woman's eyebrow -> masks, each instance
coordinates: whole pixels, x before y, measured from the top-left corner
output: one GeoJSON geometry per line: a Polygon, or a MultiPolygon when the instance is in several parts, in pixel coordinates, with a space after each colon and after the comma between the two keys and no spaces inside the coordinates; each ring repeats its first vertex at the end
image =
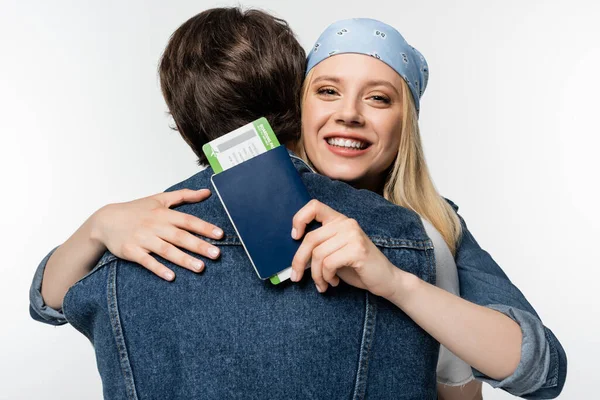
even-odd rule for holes
{"type": "Polygon", "coordinates": [[[322,81],[331,81],[335,83],[340,83],[341,81],[341,79],[337,77],[333,76],[325,75],[321,75],[323,76],[319,76],[313,80],[313,83],[316,83],[322,81]]]}
{"type": "Polygon", "coordinates": [[[369,86],[385,86],[391,89],[398,95],[400,95],[399,91],[398,90],[393,84],[388,81],[384,80],[371,80],[367,82],[368,87],[369,86]]]}

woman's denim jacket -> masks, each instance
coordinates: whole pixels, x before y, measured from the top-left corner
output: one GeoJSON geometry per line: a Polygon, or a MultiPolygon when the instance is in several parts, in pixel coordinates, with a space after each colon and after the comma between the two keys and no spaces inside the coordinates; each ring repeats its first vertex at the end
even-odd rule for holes
{"type": "MultiPolygon", "coordinates": [[[[85,335],[94,345],[105,398],[157,398],[374,398],[436,399],[435,371],[439,344],[395,306],[384,299],[342,283],[323,294],[318,294],[309,276],[298,283],[286,282],[276,286],[258,279],[217,197],[213,196],[200,203],[181,205],[177,210],[198,216],[224,229],[224,239],[212,243],[226,247],[218,261],[207,260],[205,272],[199,275],[179,267],[175,282],[166,282],[138,265],[119,259],[107,252],[92,271],[70,288],[64,299],[62,313],[44,306],[39,289],[46,259],[37,271],[32,285],[30,313],[34,319],[56,325],[68,322],[85,335]]],[[[551,398],[559,393],[565,380],[566,358],[560,345],[550,330],[543,326],[531,306],[486,252],[481,250],[466,228],[456,257],[462,296],[475,303],[495,308],[518,321],[525,333],[522,360],[514,375],[501,382],[478,376],[516,395],[522,387],[528,369],[541,359],[547,366],[538,369],[545,377],[527,398],[551,398]],[[533,354],[526,353],[528,338],[534,348],[533,354]]],[[[293,157],[294,162],[312,196],[355,220],[392,263],[430,283],[435,283],[435,263],[431,241],[426,235],[418,215],[388,202],[372,192],[355,189],[312,172],[302,161],[293,157]]],[[[210,187],[210,167],[168,190],[210,187]]],[[[158,259],[168,267],[178,268],[166,260],[158,259]]]]}

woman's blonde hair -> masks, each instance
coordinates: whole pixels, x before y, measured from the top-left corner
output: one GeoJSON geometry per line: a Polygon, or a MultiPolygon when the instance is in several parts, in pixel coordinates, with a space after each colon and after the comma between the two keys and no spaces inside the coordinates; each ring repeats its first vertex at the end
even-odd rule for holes
{"type": "MultiPolygon", "coordinates": [[[[456,253],[456,247],[461,235],[461,226],[459,218],[452,207],[437,191],[430,176],[426,163],[421,140],[416,109],[413,98],[405,81],[401,80],[401,90],[403,102],[402,125],[400,144],[393,166],[386,179],[383,191],[383,197],[394,204],[413,210],[432,224],[441,234],[453,255],[456,253]]],[[[298,155],[312,166],[305,150],[302,131],[295,149],[298,155]]],[[[304,104],[312,79],[313,71],[311,70],[306,77],[302,90],[302,105],[304,104]]]]}

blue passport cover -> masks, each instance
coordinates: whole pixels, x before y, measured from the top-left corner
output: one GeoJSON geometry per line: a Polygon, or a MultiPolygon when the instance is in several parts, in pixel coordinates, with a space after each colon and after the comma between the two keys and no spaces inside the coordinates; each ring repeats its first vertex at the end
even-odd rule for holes
{"type": "Polygon", "coordinates": [[[311,200],[310,196],[290,158],[285,146],[279,146],[211,177],[212,183],[259,277],[264,280],[291,266],[293,258],[302,241],[291,238],[292,221],[295,213],[311,200]]]}

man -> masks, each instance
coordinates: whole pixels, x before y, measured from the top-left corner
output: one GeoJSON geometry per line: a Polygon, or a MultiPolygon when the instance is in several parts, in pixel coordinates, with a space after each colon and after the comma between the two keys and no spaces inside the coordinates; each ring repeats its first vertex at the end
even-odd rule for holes
{"type": "MultiPolygon", "coordinates": [[[[181,206],[177,209],[198,216],[224,229],[225,235],[217,244],[229,246],[218,261],[210,263],[202,277],[183,270],[175,282],[167,283],[148,272],[106,253],[92,272],[69,290],[62,307],[67,320],[93,342],[106,398],[326,398],[434,398],[438,344],[393,304],[345,284],[329,290],[326,295],[319,295],[309,281],[273,286],[257,279],[238,238],[216,196],[203,202],[181,206]]],[[[179,131],[203,164],[206,160],[200,147],[220,135],[265,115],[282,143],[293,143],[300,129],[300,91],[305,63],[304,52],[285,23],[259,11],[242,11],[235,9],[211,9],[190,19],[173,34],[161,61],[160,72],[163,94],[179,131]]],[[[433,248],[416,214],[340,183],[313,173],[300,159],[293,160],[311,195],[357,221],[374,243],[382,248],[390,261],[430,283],[434,281],[433,248]],[[390,227],[380,224],[375,209],[397,223],[390,227]]],[[[210,187],[210,168],[169,189],[210,187]]],[[[497,275],[495,263],[489,273],[497,275]]],[[[517,299],[527,309],[526,299],[517,299]]]]}

